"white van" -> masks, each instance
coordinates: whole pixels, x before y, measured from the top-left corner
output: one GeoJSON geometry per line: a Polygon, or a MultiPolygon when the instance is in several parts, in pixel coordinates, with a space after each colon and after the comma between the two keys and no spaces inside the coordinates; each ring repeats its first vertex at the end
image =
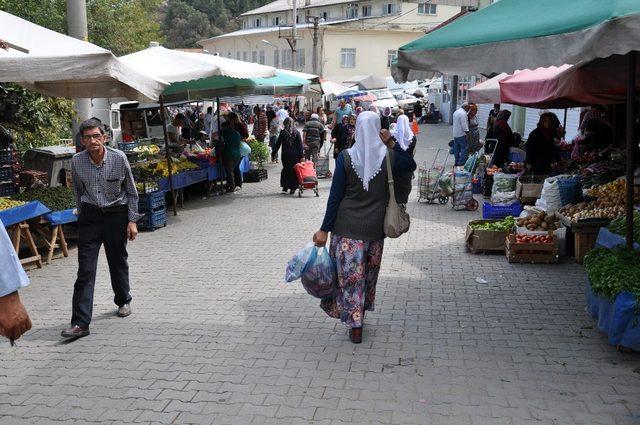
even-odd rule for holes
{"type": "Polygon", "coordinates": [[[109,99],[92,99],[92,107],[91,116],[100,119],[104,124],[109,126],[111,131],[111,136],[109,142],[110,146],[116,148],[124,139],[135,138],[157,138],[161,139],[164,137],[158,104],[145,104],[133,101],[128,101],[115,103],[111,103],[109,99]]]}

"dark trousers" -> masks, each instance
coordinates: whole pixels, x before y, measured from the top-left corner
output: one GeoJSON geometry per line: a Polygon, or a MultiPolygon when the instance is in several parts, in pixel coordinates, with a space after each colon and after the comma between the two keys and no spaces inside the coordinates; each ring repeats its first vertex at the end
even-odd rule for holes
{"type": "Polygon", "coordinates": [[[240,169],[240,165],[242,161],[242,158],[239,159],[235,165],[233,171],[234,180],[236,188],[237,187],[242,187],[243,182],[243,178],[242,173],[240,169]]]}
{"type": "Polygon", "coordinates": [[[73,303],[72,325],[89,326],[92,316],[95,282],[98,257],[101,245],[104,244],[107,259],[111,278],[111,284],[115,295],[114,302],[119,307],[131,301],[126,245],[127,241],[126,231],[129,219],[126,206],[118,211],[104,212],[93,206],[83,203],[78,221],[78,268],[77,279],[74,286],[73,303]]]}
{"type": "Polygon", "coordinates": [[[227,190],[232,191],[238,186],[242,186],[242,176],[238,177],[239,169],[239,165],[243,158],[238,159],[226,158],[223,162],[223,166],[226,174],[227,190]]]}

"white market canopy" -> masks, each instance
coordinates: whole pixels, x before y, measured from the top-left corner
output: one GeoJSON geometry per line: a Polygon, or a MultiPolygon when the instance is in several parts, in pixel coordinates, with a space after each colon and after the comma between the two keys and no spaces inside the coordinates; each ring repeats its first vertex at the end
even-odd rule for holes
{"type": "Polygon", "coordinates": [[[93,44],[64,35],[37,25],[0,10],[0,39],[28,50],[28,54],[10,47],[8,50],[0,49],[0,81],[16,83],[46,95],[71,98],[121,97],[141,101],[156,100],[168,84],[164,81],[148,77],[125,65],[109,51],[93,44]]]}
{"type": "Polygon", "coordinates": [[[268,66],[241,61],[208,54],[189,52],[167,49],[161,46],[155,46],[124,56],[120,58],[123,62],[140,72],[172,83],[190,81],[209,77],[220,76],[242,79],[255,78],[268,78],[276,75],[276,68],[268,66]]]}
{"type": "Polygon", "coordinates": [[[350,87],[331,81],[326,80],[321,82],[322,91],[326,95],[333,95],[337,96],[343,93],[352,89],[354,87],[350,87]]]}

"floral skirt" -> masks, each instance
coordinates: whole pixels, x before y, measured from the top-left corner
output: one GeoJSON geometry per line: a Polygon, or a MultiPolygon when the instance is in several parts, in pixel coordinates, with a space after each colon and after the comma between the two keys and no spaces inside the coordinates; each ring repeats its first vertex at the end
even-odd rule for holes
{"type": "Polygon", "coordinates": [[[336,235],[332,235],[329,252],[331,257],[336,263],[337,268],[338,286],[335,297],[321,300],[321,308],[331,317],[339,319],[350,327],[362,327],[363,314],[365,310],[373,311],[374,307],[376,287],[383,252],[384,240],[372,241],[355,240],[336,235]]]}

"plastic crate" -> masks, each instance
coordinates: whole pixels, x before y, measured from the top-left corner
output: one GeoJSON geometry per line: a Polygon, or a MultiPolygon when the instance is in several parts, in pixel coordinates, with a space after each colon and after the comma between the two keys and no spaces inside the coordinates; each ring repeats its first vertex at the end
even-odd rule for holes
{"type": "Polygon", "coordinates": [[[124,152],[131,151],[139,146],[138,142],[128,142],[130,143],[125,142],[122,142],[118,143],[118,149],[124,152]]]}
{"type": "Polygon", "coordinates": [[[251,183],[255,183],[259,182],[268,178],[268,174],[266,169],[254,169],[256,170],[251,170],[243,175],[243,182],[251,183]]]}
{"type": "Polygon", "coordinates": [[[152,231],[157,228],[166,226],[167,220],[165,207],[155,210],[151,211],[147,211],[144,217],[138,221],[138,226],[140,229],[144,229],[152,231]]]}
{"type": "Polygon", "coordinates": [[[0,165],[11,164],[14,162],[14,154],[13,150],[5,149],[0,149],[0,165]]]}
{"type": "Polygon", "coordinates": [[[489,202],[483,202],[483,206],[482,211],[483,215],[483,219],[502,219],[508,216],[518,217],[523,209],[521,203],[517,201],[509,205],[494,205],[489,202]]]}
{"type": "Polygon", "coordinates": [[[0,182],[0,196],[10,196],[15,194],[16,192],[16,187],[14,183],[12,182],[0,182]]]}
{"type": "Polygon", "coordinates": [[[0,182],[4,182],[11,181],[13,180],[14,174],[13,167],[11,166],[0,166],[0,182]]]}
{"type": "Polygon", "coordinates": [[[162,207],[164,208],[166,206],[165,201],[165,196],[164,192],[157,191],[139,195],[138,207],[141,212],[152,211],[162,207]]]}

